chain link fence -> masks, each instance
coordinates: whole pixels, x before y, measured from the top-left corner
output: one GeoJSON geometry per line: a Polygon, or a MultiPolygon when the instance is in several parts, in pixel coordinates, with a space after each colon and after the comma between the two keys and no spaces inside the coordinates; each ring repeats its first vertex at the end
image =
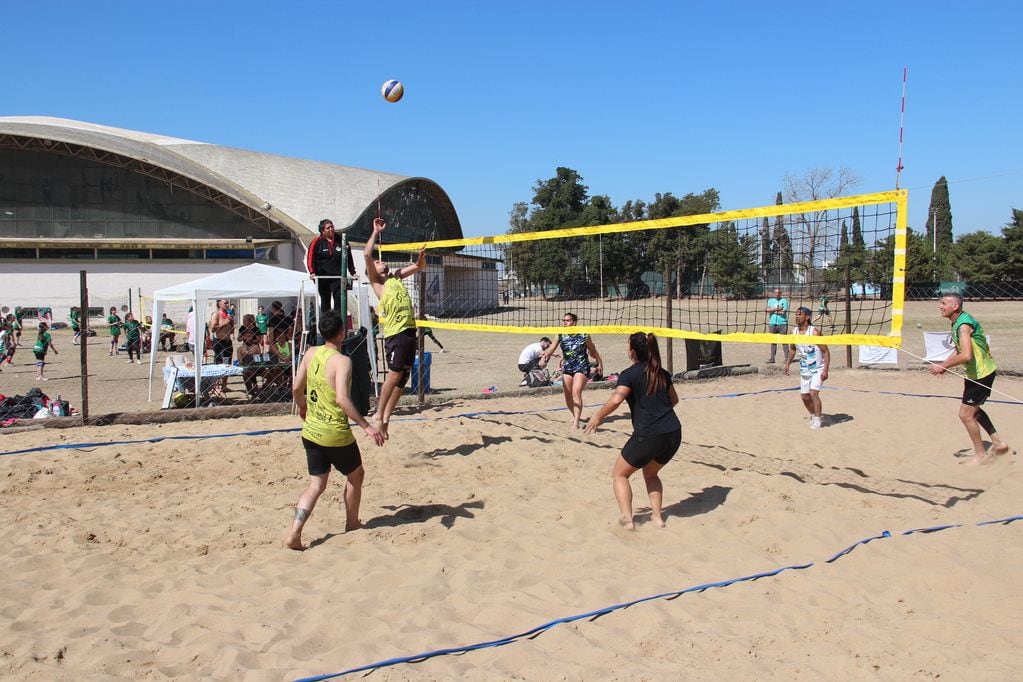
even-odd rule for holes
{"type": "MultiPolygon", "coordinates": [[[[316,314],[300,324],[297,299],[281,299],[281,318],[271,323],[273,300],[253,299],[235,301],[235,325],[229,362],[215,362],[213,343],[208,344],[202,381],[197,395],[186,330],[189,301],[168,302],[163,310],[169,322],[145,324],[152,311],[152,299],[126,288],[123,298],[88,302],[89,315],[77,344],[70,322],[70,310],[22,310],[21,339],[0,369],[0,421],[19,428],[41,410],[44,395],[73,417],[47,420],[49,428],[87,424],[167,422],[293,412],[290,390],[293,362],[309,338],[316,314]],[[34,352],[41,312],[54,325],[51,334],[54,350],[47,352],[41,381],[34,352]],[[122,323],[127,312],[142,321],[139,357],[129,355],[122,323]],[[112,307],[122,320],[121,334],[114,343],[108,318],[112,307]],[[267,316],[265,335],[260,324],[260,305],[267,316]],[[156,354],[151,355],[152,335],[156,335],[156,354]]],[[[410,385],[436,401],[468,396],[487,397],[521,391],[517,359],[520,349],[537,340],[531,336],[436,329],[425,339],[421,380],[415,371],[410,385]]],[[[938,282],[908,286],[901,368],[917,366],[924,351],[921,331],[947,331],[948,323],[939,316],[933,302],[945,291],[959,291],[993,339],[993,349],[1001,371],[1009,373],[1023,371],[1023,351],[1013,342],[1023,331],[1023,281],[988,284],[938,282]]],[[[358,378],[366,382],[352,391],[371,401],[383,376],[382,348],[367,335],[356,333],[345,348],[365,368],[358,378]]],[[[625,368],[625,336],[599,335],[594,340],[604,357],[606,373],[625,368]]],[[[768,354],[763,344],[725,344],[724,363],[761,366],[768,354]]],[[[349,292],[348,303],[354,329],[369,329],[374,322],[358,290],[349,292]]],[[[213,303],[195,316],[200,334],[215,310],[213,303]]],[[[674,366],[685,367],[684,344],[674,344],[674,366]]]]}

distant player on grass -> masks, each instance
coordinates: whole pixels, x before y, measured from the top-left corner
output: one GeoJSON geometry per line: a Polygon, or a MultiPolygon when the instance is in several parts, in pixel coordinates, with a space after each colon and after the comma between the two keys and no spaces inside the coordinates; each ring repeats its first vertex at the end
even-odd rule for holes
{"type": "Polygon", "coordinates": [[[374,259],[373,254],[380,234],[387,225],[380,217],[373,220],[373,232],[365,246],[364,258],[366,262],[367,276],[379,301],[379,316],[385,342],[385,352],[388,371],[379,396],[376,417],[377,427],[388,439],[389,420],[410,377],[417,344],[415,317],[410,294],[401,280],[424,269],[426,265],[425,246],[421,248],[416,262],[393,271],[383,261],[374,259]]]}
{"type": "Polygon", "coordinates": [[[988,346],[987,339],[979,322],[963,310],[963,297],[957,293],[943,294],[939,302],[940,314],[951,322],[952,331],[951,335],[956,351],[943,361],[930,366],[929,371],[936,376],[943,377],[948,369],[962,365],[966,375],[959,417],[968,433],[974,448],[974,457],[970,463],[977,464],[989,462],[992,456],[986,451],[980,432],[981,427],[988,433],[992,442],[991,452],[995,455],[1007,454],[1010,448],[999,436],[989,417],[981,407],[990,396],[997,371],[996,364],[988,346]]]}
{"type": "MultiPolygon", "coordinates": [[[[791,362],[797,351],[799,355],[800,379],[800,392],[803,403],[810,415],[810,429],[819,429],[822,424],[822,403],[819,395],[823,382],[827,380],[830,362],[830,353],[827,345],[818,345],[812,342],[792,345],[790,354],[785,364],[784,373],[788,375],[791,362]]],[[[805,306],[797,309],[795,316],[796,325],[791,334],[811,337],[820,335],[820,331],[811,324],[812,311],[805,306]]]]}
{"type": "Polygon", "coordinates": [[[340,352],[345,330],[339,310],[322,311],[318,328],[325,344],[307,349],[295,376],[292,393],[303,422],[301,441],[305,449],[310,482],[297,503],[292,526],[284,542],[289,549],[303,550],[302,531],[319,498],[326,488],[332,466],[347,477],[344,494],[346,517],[345,531],[361,528],[358,516],[364,473],[360,451],[348,420],[356,422],[378,446],[384,444],[384,436],[362,416],[350,398],[349,389],[352,370],[351,360],[340,352]]]}
{"type": "Polygon", "coordinates": [[[631,486],[628,478],[637,471],[642,470],[650,501],[652,522],[659,527],[665,526],[662,514],[663,486],[658,474],[659,470],[671,460],[681,446],[682,434],[681,424],[674,410],[679,400],[668,372],[662,368],[658,345],[654,335],[637,332],[628,338],[628,355],[632,365],[620,374],[614,393],[586,424],[585,433],[592,434],[606,417],[627,400],[631,413],[633,434],[626,443],[612,470],[613,488],[620,513],[620,524],[629,531],[634,529],[631,486]]]}

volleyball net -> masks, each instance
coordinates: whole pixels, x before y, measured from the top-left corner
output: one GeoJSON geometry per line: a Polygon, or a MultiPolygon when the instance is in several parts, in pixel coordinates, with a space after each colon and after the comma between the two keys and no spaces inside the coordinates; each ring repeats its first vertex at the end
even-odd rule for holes
{"type": "MultiPolygon", "coordinates": [[[[463,239],[427,242],[427,269],[416,285],[424,287],[419,325],[443,329],[530,334],[559,334],[563,314],[570,311],[579,317],[575,331],[596,334],[624,334],[647,330],[666,337],[754,343],[793,341],[795,336],[769,333],[767,303],[779,288],[789,304],[788,327],[798,306],[808,306],[825,343],[899,347],[903,320],[907,192],[899,190],[840,198],[652,220],[463,239]]],[[[396,263],[413,261],[422,242],[381,245],[381,259],[396,263]]]]}

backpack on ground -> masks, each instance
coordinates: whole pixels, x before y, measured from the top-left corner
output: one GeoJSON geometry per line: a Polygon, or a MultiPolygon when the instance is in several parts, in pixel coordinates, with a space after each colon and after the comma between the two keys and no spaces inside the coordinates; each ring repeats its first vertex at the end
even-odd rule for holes
{"type": "Polygon", "coordinates": [[[548,386],[552,384],[548,372],[544,369],[536,368],[525,374],[525,384],[527,387],[534,388],[548,386]]]}

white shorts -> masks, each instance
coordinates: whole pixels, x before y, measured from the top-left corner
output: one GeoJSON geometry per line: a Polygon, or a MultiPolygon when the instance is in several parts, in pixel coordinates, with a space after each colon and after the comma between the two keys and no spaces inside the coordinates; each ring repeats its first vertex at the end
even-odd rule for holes
{"type": "Polygon", "coordinates": [[[800,375],[800,390],[801,394],[807,394],[813,391],[821,391],[823,381],[819,372],[809,376],[800,375]]]}

